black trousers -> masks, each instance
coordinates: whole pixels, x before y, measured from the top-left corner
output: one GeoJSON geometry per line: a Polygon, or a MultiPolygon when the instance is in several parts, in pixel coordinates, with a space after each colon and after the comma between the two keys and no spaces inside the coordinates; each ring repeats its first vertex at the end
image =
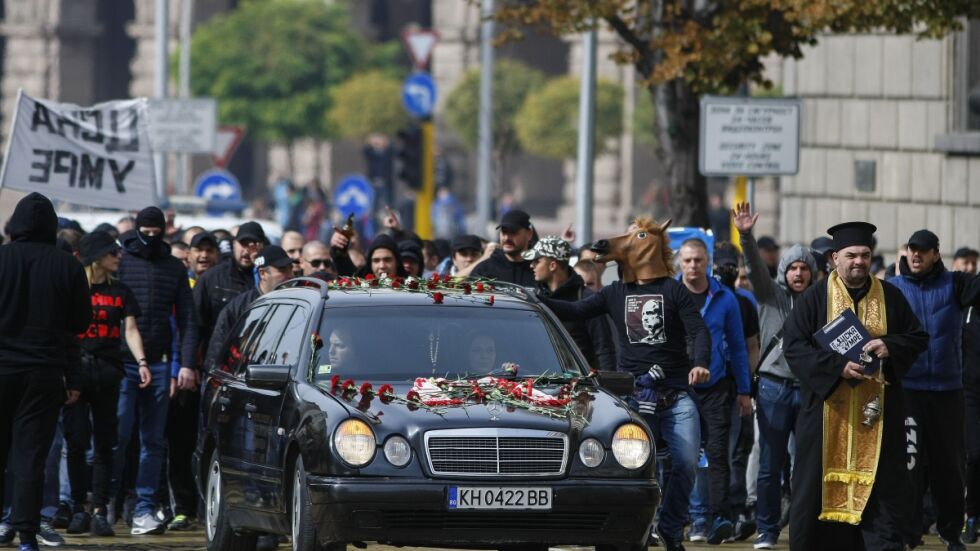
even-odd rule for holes
{"type": "MultiPolygon", "coordinates": [[[[10,526],[20,533],[22,543],[34,541],[39,528],[44,479],[45,460],[52,442],[60,410],[66,398],[62,368],[37,368],[21,373],[0,375],[0,474],[9,467],[13,475],[14,484],[10,518],[10,526]]],[[[4,477],[0,476],[0,510],[3,509],[4,477]]]]}
{"type": "Polygon", "coordinates": [[[167,435],[168,443],[168,468],[169,480],[174,502],[174,514],[196,517],[198,499],[191,464],[191,458],[197,441],[199,418],[200,395],[198,391],[184,391],[178,390],[171,402],[168,413],[167,435]]]}
{"type": "Polygon", "coordinates": [[[734,398],[730,382],[726,378],[706,389],[695,389],[699,398],[703,432],[702,439],[705,443],[705,451],[708,461],[709,499],[709,509],[712,517],[721,516],[728,518],[730,514],[728,495],[730,480],[729,453],[729,433],[731,425],[733,404],[734,398]]]}
{"type": "Polygon", "coordinates": [[[731,478],[729,490],[729,505],[731,513],[735,515],[745,512],[748,499],[746,476],[748,465],[748,461],[754,442],[754,426],[755,414],[751,413],[746,416],[739,416],[737,409],[732,408],[732,423],[729,444],[731,452],[731,478]]]}
{"type": "MultiPolygon", "coordinates": [[[[105,510],[108,503],[113,464],[113,452],[118,440],[118,423],[117,412],[119,397],[119,378],[112,382],[113,373],[108,373],[109,377],[103,384],[87,384],[77,402],[64,408],[63,417],[67,455],[67,467],[72,499],[76,510],[81,510],[86,500],[87,490],[92,489],[92,504],[94,508],[105,510]],[[89,445],[93,445],[93,462],[90,482],[86,456],[89,445]]],[[[120,376],[122,370],[115,370],[120,376]]]]}
{"type": "Polygon", "coordinates": [[[980,517],[980,388],[964,388],[964,406],[966,465],[966,513],[968,517],[980,517]]]}
{"type": "Polygon", "coordinates": [[[911,544],[919,541],[920,533],[916,533],[921,526],[923,495],[927,485],[931,490],[937,517],[937,530],[946,541],[958,541],[964,522],[964,475],[966,459],[964,448],[964,394],[963,390],[947,391],[918,391],[905,389],[905,395],[908,468],[913,492],[910,501],[914,508],[911,522],[906,523],[906,542],[911,544]]]}

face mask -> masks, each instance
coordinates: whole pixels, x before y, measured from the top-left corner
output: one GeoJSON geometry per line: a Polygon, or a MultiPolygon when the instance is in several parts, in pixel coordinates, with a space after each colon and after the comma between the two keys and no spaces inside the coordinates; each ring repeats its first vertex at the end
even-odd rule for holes
{"type": "Polygon", "coordinates": [[[142,244],[147,245],[153,245],[162,241],[162,234],[158,234],[154,236],[151,236],[144,233],[138,231],[138,237],[142,244]]]}

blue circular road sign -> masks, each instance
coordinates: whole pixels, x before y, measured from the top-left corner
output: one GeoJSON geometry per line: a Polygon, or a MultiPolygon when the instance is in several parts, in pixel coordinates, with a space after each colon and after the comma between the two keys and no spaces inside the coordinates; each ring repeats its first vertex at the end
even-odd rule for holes
{"type": "Polygon", "coordinates": [[[436,86],[431,76],[427,73],[418,72],[412,74],[404,81],[402,91],[402,103],[408,113],[414,117],[425,118],[430,117],[435,107],[436,99],[436,86]]]}
{"type": "Polygon", "coordinates": [[[361,174],[353,174],[343,178],[336,188],[334,195],[334,204],[341,212],[345,216],[353,213],[357,218],[372,210],[375,197],[375,192],[369,181],[361,174]]]}
{"type": "MultiPolygon", "coordinates": [[[[235,203],[241,202],[242,194],[239,182],[233,174],[223,169],[213,169],[202,173],[195,181],[195,195],[209,201],[235,203]]],[[[215,215],[221,214],[221,210],[208,209],[209,213],[215,215]]]]}

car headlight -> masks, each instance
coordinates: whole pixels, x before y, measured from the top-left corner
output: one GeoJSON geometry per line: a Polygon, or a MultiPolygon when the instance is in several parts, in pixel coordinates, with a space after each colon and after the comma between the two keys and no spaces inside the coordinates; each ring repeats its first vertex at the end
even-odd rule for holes
{"type": "Polygon", "coordinates": [[[579,455],[584,465],[591,468],[600,465],[604,459],[605,451],[602,444],[594,438],[589,438],[581,442],[579,449],[579,455]]]}
{"type": "Polygon", "coordinates": [[[614,456],[621,465],[628,469],[636,469],[642,467],[649,459],[651,448],[649,437],[643,428],[635,424],[627,424],[618,428],[613,436],[612,447],[614,456]]]}
{"type": "Polygon", "coordinates": [[[385,457],[393,466],[400,467],[407,465],[411,458],[412,453],[411,448],[408,442],[405,438],[396,435],[388,438],[383,447],[385,457]]]}
{"type": "Polygon", "coordinates": [[[369,463],[375,454],[376,446],[376,439],[372,429],[367,423],[358,419],[349,419],[340,424],[334,435],[334,443],[338,453],[343,460],[354,467],[360,467],[369,463]]]}

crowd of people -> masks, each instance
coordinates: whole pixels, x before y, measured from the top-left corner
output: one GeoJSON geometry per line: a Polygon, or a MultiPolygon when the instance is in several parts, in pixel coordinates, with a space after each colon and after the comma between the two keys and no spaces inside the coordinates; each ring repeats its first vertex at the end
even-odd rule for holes
{"type": "MultiPolygon", "coordinates": [[[[446,239],[422,240],[389,211],[381,231],[367,243],[347,224],[330,225],[331,232],[289,230],[273,245],[259,223],[250,221],[229,229],[178,228],[156,206],[89,232],[57,216],[50,201],[35,192],[19,202],[4,232],[10,243],[0,248],[0,465],[3,512],[0,546],[19,536],[24,551],[65,542],[57,530],[111,537],[123,522],[134,536],[192,529],[201,516],[190,463],[199,425],[200,381],[235,322],[253,300],[290,278],[359,275],[480,277],[530,287],[558,317],[593,369],[633,372],[637,391],[626,401],[647,420],[658,441],[663,497],[650,542],[678,551],[686,540],[717,544],[754,537],[755,549],[773,549],[789,523],[791,549],[902,549],[920,544],[932,528],[952,550],[976,542],[980,521],[980,337],[974,309],[980,302],[976,249],[960,248],[948,270],[941,259],[939,238],[927,229],[913,232],[891,266],[874,254],[874,226],[860,221],[836,226],[810,243],[781,248],[774,238],[753,235],[758,216],[744,203],[731,211],[735,242],[687,239],[674,251],[653,242],[668,226],[639,218],[621,238],[573,247],[574,235],[539,236],[527,212],[513,208],[500,218],[496,239],[461,233],[446,239]],[[868,359],[855,362],[820,346],[814,335],[844,310],[852,310],[870,334],[862,346],[868,359]]],[[[272,549],[282,542],[273,535],[260,537],[260,548],[272,549]]],[[[323,214],[310,218],[322,229],[323,214]]]]}

